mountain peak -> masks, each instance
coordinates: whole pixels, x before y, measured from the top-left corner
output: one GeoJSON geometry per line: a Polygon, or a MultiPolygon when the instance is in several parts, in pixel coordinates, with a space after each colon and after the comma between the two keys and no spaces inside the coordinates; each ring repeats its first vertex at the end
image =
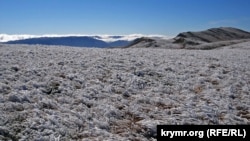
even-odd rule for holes
{"type": "Polygon", "coordinates": [[[221,41],[233,40],[242,39],[246,39],[250,38],[250,33],[246,31],[243,31],[243,30],[231,27],[220,27],[218,28],[211,28],[203,31],[193,32],[185,32],[178,34],[176,38],[184,38],[188,40],[194,40],[200,42],[208,42],[206,43],[221,41]]]}
{"type": "Polygon", "coordinates": [[[202,31],[191,31],[180,33],[174,38],[172,39],[166,40],[162,40],[150,38],[140,38],[136,40],[135,40],[128,46],[126,47],[137,48],[143,48],[150,47],[155,48],[155,47],[159,48],[180,49],[187,48],[185,49],[190,49],[194,48],[199,49],[211,49],[221,47],[226,45],[230,45],[247,41],[250,39],[250,32],[249,32],[239,29],[231,27],[220,27],[218,28],[212,28],[202,31]]]}

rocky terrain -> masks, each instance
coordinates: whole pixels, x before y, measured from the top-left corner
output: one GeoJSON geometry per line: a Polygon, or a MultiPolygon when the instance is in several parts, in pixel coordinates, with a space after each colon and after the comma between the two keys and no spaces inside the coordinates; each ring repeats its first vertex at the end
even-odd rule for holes
{"type": "Polygon", "coordinates": [[[30,140],[37,141],[58,140],[62,141],[79,140],[155,140],[156,134],[156,125],[161,124],[232,124],[250,124],[250,42],[246,42],[211,50],[198,50],[146,48],[103,49],[91,48],[76,48],[58,46],[22,45],[8,45],[0,44],[0,140],[18,140],[25,141],[30,140]]]}

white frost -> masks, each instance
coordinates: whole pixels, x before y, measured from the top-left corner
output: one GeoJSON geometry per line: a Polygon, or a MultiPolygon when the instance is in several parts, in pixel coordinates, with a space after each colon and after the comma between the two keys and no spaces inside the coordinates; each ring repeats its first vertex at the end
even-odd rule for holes
{"type": "Polygon", "coordinates": [[[0,47],[0,132],[0,140],[95,140],[155,140],[156,124],[249,124],[250,93],[250,50],[246,48],[237,49],[234,47],[215,50],[196,50],[142,49],[109,49],[77,48],[48,46],[2,45],[0,47]]]}

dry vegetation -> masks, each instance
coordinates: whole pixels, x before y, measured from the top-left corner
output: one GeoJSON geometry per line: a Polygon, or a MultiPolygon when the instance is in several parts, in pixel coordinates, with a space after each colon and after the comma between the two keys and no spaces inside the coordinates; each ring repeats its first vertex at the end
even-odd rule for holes
{"type": "Polygon", "coordinates": [[[1,45],[0,50],[0,140],[34,140],[38,141],[59,139],[63,141],[78,140],[154,140],[156,135],[156,124],[250,124],[250,64],[250,50],[246,49],[196,50],[184,50],[156,49],[131,49],[102,49],[58,47],[13,45],[1,45]]]}

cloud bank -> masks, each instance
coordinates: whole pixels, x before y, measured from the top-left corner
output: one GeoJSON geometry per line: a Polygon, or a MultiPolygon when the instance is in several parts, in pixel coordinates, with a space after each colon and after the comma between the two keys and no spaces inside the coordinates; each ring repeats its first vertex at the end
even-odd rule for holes
{"type": "Polygon", "coordinates": [[[78,36],[84,36],[93,37],[93,38],[101,40],[107,42],[114,42],[120,40],[131,41],[137,38],[144,37],[152,37],[166,39],[172,38],[170,36],[160,35],[147,35],[139,34],[121,35],[90,35],[74,34],[70,34],[60,35],[56,34],[40,35],[30,35],[26,34],[14,35],[4,34],[0,34],[0,42],[5,42],[18,40],[34,38],[47,37],[61,37],[78,36]]]}

